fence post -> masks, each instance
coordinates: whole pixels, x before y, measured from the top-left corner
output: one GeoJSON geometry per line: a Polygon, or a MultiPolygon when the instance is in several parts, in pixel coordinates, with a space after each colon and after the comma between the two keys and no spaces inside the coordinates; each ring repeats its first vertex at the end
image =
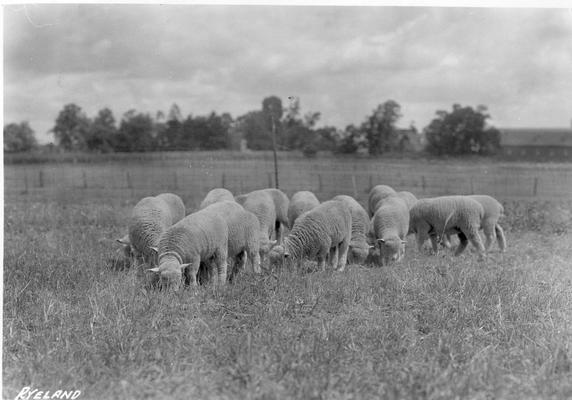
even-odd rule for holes
{"type": "Polygon", "coordinates": [[[268,187],[271,188],[272,188],[272,173],[269,172],[268,175],[268,187]]]}
{"type": "Polygon", "coordinates": [[[537,196],[538,183],[539,179],[540,178],[536,177],[534,178],[533,189],[533,196],[537,196]]]}
{"type": "Polygon", "coordinates": [[[473,176],[471,176],[470,179],[470,192],[472,196],[475,192],[474,191],[474,185],[473,176]]]}
{"type": "Polygon", "coordinates": [[[39,187],[42,188],[44,187],[44,172],[45,171],[41,170],[39,172],[39,187]]]}
{"type": "Polygon", "coordinates": [[[422,192],[425,193],[426,187],[426,183],[424,175],[422,175],[421,177],[422,183],[421,181],[422,185],[422,192]]]}
{"type": "Polygon", "coordinates": [[[225,178],[225,174],[223,171],[222,176],[221,188],[225,188],[226,186],[225,178]]]}
{"type": "Polygon", "coordinates": [[[130,175],[129,171],[126,171],[126,180],[127,188],[129,189],[133,189],[130,175]]]}
{"type": "Polygon", "coordinates": [[[357,187],[355,175],[352,174],[351,178],[352,182],[354,197],[356,200],[358,197],[357,187]]]}
{"type": "Polygon", "coordinates": [[[28,176],[27,172],[24,177],[24,181],[25,187],[24,194],[28,194],[28,178],[27,174],[28,176]]]}
{"type": "Polygon", "coordinates": [[[83,184],[83,188],[86,189],[88,188],[87,179],[86,173],[85,170],[82,170],[82,176],[83,184]]]}

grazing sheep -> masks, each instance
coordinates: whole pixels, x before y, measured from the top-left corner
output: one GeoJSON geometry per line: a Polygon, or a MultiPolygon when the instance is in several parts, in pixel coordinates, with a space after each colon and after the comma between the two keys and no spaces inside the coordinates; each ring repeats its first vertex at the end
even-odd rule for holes
{"type": "Polygon", "coordinates": [[[228,227],[228,255],[229,261],[234,259],[234,264],[230,264],[229,274],[231,277],[245,266],[247,259],[249,259],[254,272],[260,273],[260,225],[256,216],[252,213],[246,210],[233,200],[229,201],[223,201],[212,204],[204,209],[223,217],[228,227]]]}
{"type": "Polygon", "coordinates": [[[284,240],[284,257],[298,260],[299,267],[304,258],[317,258],[319,270],[325,270],[326,257],[330,256],[329,263],[335,269],[337,264],[338,271],[343,271],[346,265],[349,246],[351,238],[351,229],[352,223],[350,210],[344,202],[331,200],[325,202],[301,215],[296,221],[289,234],[284,240]]]}
{"type": "Polygon", "coordinates": [[[480,259],[484,258],[485,249],[478,232],[484,216],[484,209],[479,202],[466,196],[445,196],[418,200],[410,211],[410,233],[415,233],[419,252],[425,240],[429,237],[432,243],[433,251],[437,252],[437,245],[439,241],[443,240],[443,236],[448,233],[455,233],[459,235],[460,243],[454,255],[462,254],[469,240],[477,249],[480,259]]]}
{"type": "Polygon", "coordinates": [[[232,193],[228,190],[223,188],[216,188],[209,191],[206,196],[200,204],[199,209],[202,209],[212,204],[223,201],[234,201],[234,197],[232,193]]]}
{"type": "Polygon", "coordinates": [[[127,256],[141,257],[146,265],[154,265],[156,262],[156,255],[152,248],[157,246],[161,234],[168,228],[180,220],[185,217],[185,205],[179,196],[171,193],[163,193],[153,197],[146,197],[140,200],[134,207],[131,213],[128,224],[128,234],[117,241],[124,245],[124,254],[127,256]]]}
{"type": "Polygon", "coordinates": [[[305,212],[310,210],[320,204],[320,202],[313,192],[307,191],[298,191],[291,197],[288,208],[288,216],[289,226],[292,227],[295,221],[299,216],[305,212]]]}
{"type": "Polygon", "coordinates": [[[383,202],[377,209],[372,219],[372,227],[374,236],[377,243],[379,243],[380,261],[381,266],[387,265],[392,261],[400,261],[403,257],[405,253],[405,244],[410,222],[409,209],[405,200],[397,196],[392,195],[386,198],[383,202]]]}
{"type": "Polygon", "coordinates": [[[276,239],[280,244],[283,240],[283,236],[284,226],[290,228],[288,220],[288,212],[289,200],[286,194],[279,189],[271,188],[266,189],[259,189],[246,194],[235,196],[235,201],[242,205],[243,205],[247,198],[252,195],[256,195],[261,192],[269,194],[272,200],[274,206],[275,220],[273,229],[276,239]]]}
{"type": "Polygon", "coordinates": [[[406,191],[401,191],[396,193],[396,195],[404,200],[408,207],[408,209],[412,209],[410,208],[418,201],[417,197],[410,192],[406,191]]]}
{"type": "Polygon", "coordinates": [[[276,210],[272,196],[268,192],[260,190],[249,193],[243,204],[244,209],[254,214],[257,218],[259,222],[259,241],[261,263],[264,263],[265,256],[276,242],[270,240],[275,227],[276,217],[276,210]]]}
{"type": "MultiPolygon", "coordinates": [[[[486,195],[469,195],[468,197],[477,201],[481,204],[484,210],[484,216],[481,222],[481,228],[482,228],[486,238],[484,246],[486,251],[490,250],[492,244],[496,238],[500,251],[503,252],[506,248],[506,240],[503,229],[498,222],[503,215],[504,209],[501,203],[493,197],[486,195]]],[[[444,241],[446,246],[450,248],[450,234],[447,234],[444,241]]]]}
{"type": "Polygon", "coordinates": [[[166,230],[161,236],[158,246],[158,267],[152,268],[148,270],[155,273],[160,277],[161,285],[172,287],[176,289],[181,285],[184,270],[192,285],[197,285],[197,276],[201,262],[209,265],[214,262],[218,275],[219,285],[225,285],[227,276],[228,236],[228,226],[224,218],[215,212],[204,209],[191,214],[181,220],[166,230]]]}
{"type": "Polygon", "coordinates": [[[348,257],[349,263],[353,263],[360,264],[364,263],[372,246],[367,242],[367,237],[370,227],[370,220],[367,212],[353,197],[346,195],[337,195],[331,200],[342,201],[347,205],[350,211],[352,220],[352,233],[348,257]]]}
{"type": "Polygon", "coordinates": [[[368,208],[369,216],[372,217],[379,206],[384,199],[389,196],[396,193],[394,189],[389,186],[385,185],[375,185],[370,191],[368,198],[368,208]]]}

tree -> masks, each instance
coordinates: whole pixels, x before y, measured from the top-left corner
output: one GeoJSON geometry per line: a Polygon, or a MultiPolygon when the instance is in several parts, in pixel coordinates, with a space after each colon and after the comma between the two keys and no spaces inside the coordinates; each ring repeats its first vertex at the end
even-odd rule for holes
{"type": "Polygon", "coordinates": [[[116,143],[116,149],[119,151],[134,152],[149,151],[153,149],[153,135],[154,127],[153,120],[149,114],[138,113],[134,110],[130,110],[123,115],[120,125],[116,143]]]}
{"type": "Polygon", "coordinates": [[[157,137],[157,144],[160,149],[169,150],[180,150],[184,149],[183,143],[183,124],[180,109],[176,103],[172,105],[168,115],[166,124],[159,130],[157,137]]]}
{"type": "Polygon", "coordinates": [[[427,150],[432,153],[438,155],[448,154],[452,155],[473,154],[492,154],[500,148],[500,133],[496,128],[487,126],[487,120],[491,117],[486,113],[487,109],[485,106],[479,105],[475,111],[472,107],[463,107],[458,104],[454,104],[451,113],[441,110],[436,112],[437,118],[433,119],[424,131],[427,139],[427,150]]]}
{"type": "Polygon", "coordinates": [[[247,140],[248,148],[252,150],[272,150],[272,139],[267,129],[265,116],[262,111],[251,111],[244,115],[237,118],[237,124],[236,128],[238,132],[240,132],[243,138],[247,140]]]}
{"type": "Polygon", "coordinates": [[[54,134],[58,145],[67,151],[76,150],[85,150],[87,147],[86,140],[90,123],[89,120],[80,107],[72,103],[71,103],[64,106],[64,108],[57,117],[55,126],[51,130],[54,134]]]}
{"type": "Polygon", "coordinates": [[[362,125],[361,129],[365,132],[366,139],[368,144],[369,153],[372,155],[378,155],[385,152],[394,150],[397,146],[397,132],[395,126],[396,122],[401,116],[401,108],[399,104],[393,100],[388,100],[378,106],[362,125]]]}
{"type": "Polygon", "coordinates": [[[4,144],[4,152],[23,152],[30,151],[37,147],[37,143],[34,132],[29,125],[27,121],[24,121],[19,124],[13,123],[4,126],[3,136],[4,144]]]}
{"type": "Polygon", "coordinates": [[[116,137],[118,131],[117,130],[115,119],[112,111],[108,108],[104,108],[98,112],[98,114],[89,126],[86,136],[86,145],[88,150],[99,152],[109,152],[114,150],[116,137]]]}
{"type": "Polygon", "coordinates": [[[336,153],[347,154],[352,154],[358,151],[363,140],[362,138],[363,136],[362,132],[356,127],[352,124],[347,126],[343,136],[335,150],[336,153]]]}

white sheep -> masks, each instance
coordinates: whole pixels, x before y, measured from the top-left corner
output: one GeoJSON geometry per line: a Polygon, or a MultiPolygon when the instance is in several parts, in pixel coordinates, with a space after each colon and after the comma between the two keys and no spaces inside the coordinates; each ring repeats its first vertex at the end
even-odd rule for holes
{"type": "Polygon", "coordinates": [[[179,196],[171,193],[163,193],[153,197],[146,197],[140,200],[134,207],[131,212],[128,223],[128,234],[117,241],[123,245],[125,255],[143,259],[144,264],[151,265],[155,264],[156,259],[156,255],[152,248],[157,246],[161,234],[168,228],[185,217],[185,205],[179,196]]]}
{"type": "Polygon", "coordinates": [[[381,205],[376,210],[372,219],[372,227],[374,238],[379,245],[380,261],[380,265],[387,265],[392,261],[400,261],[403,257],[405,253],[405,249],[406,237],[408,233],[410,220],[409,209],[405,200],[395,195],[386,197],[381,205]]]}
{"type": "MultiPolygon", "coordinates": [[[[256,216],[252,213],[246,210],[233,200],[231,201],[223,201],[211,204],[203,210],[215,213],[222,217],[227,224],[229,236],[228,239],[228,259],[234,261],[234,264],[230,264],[229,273],[230,278],[245,267],[247,259],[249,260],[255,273],[261,273],[260,260],[260,225],[256,216]]],[[[267,245],[268,239],[263,243],[267,245]]]]}
{"type": "Polygon", "coordinates": [[[454,255],[462,254],[469,240],[478,251],[480,259],[484,258],[485,249],[478,232],[484,216],[484,209],[479,202],[466,196],[444,196],[439,197],[418,200],[410,210],[410,225],[409,232],[416,234],[417,245],[419,252],[426,239],[430,237],[434,253],[438,251],[438,244],[443,238],[445,234],[458,234],[460,243],[454,255]]]}
{"type": "Polygon", "coordinates": [[[232,193],[228,190],[224,188],[216,188],[209,191],[203,200],[200,204],[199,209],[202,209],[208,206],[217,202],[226,201],[234,201],[234,197],[232,193]]]}
{"type": "Polygon", "coordinates": [[[161,236],[158,246],[158,266],[148,270],[159,275],[161,285],[172,287],[176,289],[180,286],[185,270],[191,284],[196,287],[197,281],[197,276],[201,262],[210,266],[213,262],[217,272],[219,285],[225,285],[227,276],[228,238],[228,225],[224,218],[215,212],[203,209],[189,215],[166,230],[161,236]]]}
{"type": "Polygon", "coordinates": [[[346,195],[337,195],[331,200],[342,201],[347,205],[350,211],[352,220],[352,234],[350,243],[350,247],[348,255],[348,261],[351,263],[361,264],[365,261],[372,247],[367,240],[368,233],[370,229],[370,220],[367,212],[360,203],[356,201],[353,197],[346,195]]]}
{"type": "Polygon", "coordinates": [[[243,205],[247,198],[252,195],[256,195],[261,192],[269,194],[274,205],[275,211],[275,220],[273,229],[276,239],[280,244],[283,240],[283,234],[285,226],[289,228],[288,214],[289,200],[286,194],[279,189],[271,188],[266,188],[253,191],[249,193],[235,196],[235,201],[242,205],[243,205]]]}
{"type": "Polygon", "coordinates": [[[415,195],[408,191],[401,191],[396,193],[396,195],[404,200],[407,205],[409,210],[418,200],[415,195]]]}
{"type": "Polygon", "coordinates": [[[389,196],[396,193],[394,189],[387,185],[376,185],[370,190],[368,198],[368,208],[369,216],[372,217],[379,206],[384,199],[389,196]]]}
{"type": "Polygon", "coordinates": [[[313,192],[307,191],[297,191],[291,198],[289,203],[287,215],[288,215],[289,226],[292,227],[295,221],[299,216],[305,212],[310,210],[320,204],[320,202],[313,192]]]}
{"type": "Polygon", "coordinates": [[[312,259],[317,258],[319,270],[324,270],[327,256],[332,268],[342,271],[345,269],[351,237],[351,229],[352,223],[350,210],[344,202],[331,200],[325,202],[301,215],[296,221],[289,234],[285,239],[283,248],[285,258],[291,258],[298,261],[299,266],[304,258],[312,259]]]}
{"type": "MultiPolygon", "coordinates": [[[[492,244],[496,238],[500,251],[503,252],[506,248],[506,238],[503,230],[498,221],[503,215],[504,209],[501,203],[494,198],[488,195],[468,195],[468,197],[477,201],[481,204],[484,210],[484,215],[481,223],[481,227],[485,235],[485,242],[484,246],[486,251],[490,250],[492,244]]],[[[450,234],[447,234],[444,242],[447,247],[450,247],[450,234]]]]}
{"type": "Polygon", "coordinates": [[[246,197],[243,204],[244,209],[254,214],[258,220],[259,224],[260,255],[261,263],[264,263],[265,257],[272,247],[277,242],[270,240],[274,231],[276,222],[276,210],[273,199],[270,193],[261,190],[249,193],[246,197]]]}

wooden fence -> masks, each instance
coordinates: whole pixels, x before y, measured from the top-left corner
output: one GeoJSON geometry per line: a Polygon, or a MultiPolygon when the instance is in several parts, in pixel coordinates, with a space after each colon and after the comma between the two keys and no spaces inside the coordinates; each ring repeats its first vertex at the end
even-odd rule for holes
{"type": "MultiPolygon", "coordinates": [[[[290,195],[299,190],[312,190],[322,201],[338,194],[349,194],[361,201],[365,200],[371,187],[377,184],[387,184],[398,190],[407,190],[420,197],[454,194],[490,194],[501,200],[506,199],[572,200],[572,166],[528,165],[522,166],[495,164],[432,163],[426,161],[390,162],[338,159],[315,159],[279,160],[279,187],[290,195]]],[[[274,185],[273,162],[265,159],[218,160],[214,159],[174,162],[168,164],[142,161],[123,163],[5,165],[4,187],[5,197],[25,195],[36,195],[48,198],[61,199],[67,195],[135,201],[144,196],[166,191],[179,193],[191,203],[200,201],[209,190],[215,187],[225,187],[236,194],[274,185]]]]}

